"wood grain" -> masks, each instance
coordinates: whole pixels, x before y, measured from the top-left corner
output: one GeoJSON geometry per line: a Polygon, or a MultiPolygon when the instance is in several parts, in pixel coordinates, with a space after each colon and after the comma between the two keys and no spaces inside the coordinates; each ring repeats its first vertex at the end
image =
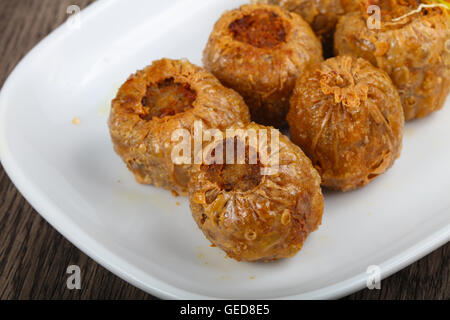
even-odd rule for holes
{"type": "MultiPolygon", "coordinates": [[[[86,256],[64,238],[39,216],[20,194],[0,166],[0,299],[154,299],[154,298],[118,278],[86,256]],[[66,285],[66,267],[71,264],[79,265],[82,272],[82,290],[67,290],[66,285]]],[[[93,0],[0,0],[0,85],[2,85],[14,67],[29,50],[56,27],[67,19],[66,8],[74,3],[84,9],[93,0]]],[[[450,251],[449,243],[419,261],[383,281],[381,290],[362,290],[345,299],[450,299],[449,269],[450,251]]]]}

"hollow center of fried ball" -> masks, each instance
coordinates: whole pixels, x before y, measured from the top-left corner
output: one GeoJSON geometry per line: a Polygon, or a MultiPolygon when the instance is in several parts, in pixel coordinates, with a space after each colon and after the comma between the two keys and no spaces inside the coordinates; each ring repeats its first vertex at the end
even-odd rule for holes
{"type": "Polygon", "coordinates": [[[282,18],[277,13],[262,9],[258,9],[240,19],[235,20],[229,25],[229,29],[233,35],[234,39],[251,45],[260,48],[273,48],[286,40],[286,30],[284,26],[282,18]]]}
{"type": "Polygon", "coordinates": [[[209,177],[208,179],[216,182],[222,190],[229,191],[241,191],[243,192],[251,190],[258,186],[261,181],[260,166],[256,164],[216,164],[208,166],[207,170],[209,177]]]}
{"type": "Polygon", "coordinates": [[[171,116],[184,112],[193,107],[192,104],[195,100],[197,96],[195,91],[192,90],[188,84],[180,83],[175,82],[173,78],[169,78],[148,86],[144,97],[142,100],[142,105],[147,108],[148,113],[144,117],[144,119],[149,120],[155,117],[164,118],[162,117],[171,116]]]}
{"type": "Polygon", "coordinates": [[[233,191],[238,191],[245,192],[253,189],[259,185],[262,182],[261,165],[257,151],[253,148],[247,145],[241,150],[245,150],[245,162],[242,164],[238,162],[238,147],[237,140],[234,138],[234,145],[230,146],[234,148],[234,157],[229,156],[227,160],[227,149],[231,151],[229,143],[233,141],[233,139],[226,139],[227,146],[223,146],[223,164],[202,165],[202,170],[205,171],[208,180],[216,183],[220,189],[228,192],[233,191]]]}

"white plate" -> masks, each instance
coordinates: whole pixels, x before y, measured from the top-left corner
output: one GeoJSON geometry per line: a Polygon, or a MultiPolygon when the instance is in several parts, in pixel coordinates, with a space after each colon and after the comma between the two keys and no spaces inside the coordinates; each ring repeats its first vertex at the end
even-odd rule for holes
{"type": "Polygon", "coordinates": [[[103,0],[82,11],[80,24],[65,24],[41,43],[23,60],[10,77],[2,90],[0,98],[0,154],[3,166],[17,187],[40,214],[75,245],[101,264],[130,283],[159,297],[170,298],[337,298],[362,288],[366,285],[368,265],[378,265],[384,278],[450,240],[450,125],[450,106],[422,120],[408,123],[402,156],[391,170],[363,189],[349,193],[326,193],[325,214],[321,228],[310,236],[301,252],[294,258],[273,263],[239,263],[225,257],[219,249],[211,247],[190,216],[187,199],[175,198],[168,192],[153,187],[138,185],[112,148],[106,124],[109,104],[119,86],[129,74],[162,57],[180,58],[185,57],[200,65],[202,51],[214,22],[224,10],[233,8],[244,2],[239,0],[203,1],[194,0],[162,1],[137,0],[131,1],[103,0]],[[80,125],[72,125],[73,117],[80,117],[80,125]]]}

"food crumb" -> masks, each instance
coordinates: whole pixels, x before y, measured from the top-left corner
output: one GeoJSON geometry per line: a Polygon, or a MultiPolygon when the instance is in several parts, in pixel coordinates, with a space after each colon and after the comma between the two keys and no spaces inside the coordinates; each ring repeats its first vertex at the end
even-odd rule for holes
{"type": "Polygon", "coordinates": [[[255,278],[255,276],[250,276],[250,280],[254,280],[255,278]]]}
{"type": "Polygon", "coordinates": [[[176,206],[180,206],[181,204],[178,200],[176,203],[176,206]]]}
{"type": "Polygon", "coordinates": [[[77,125],[81,124],[80,123],[80,119],[76,116],[75,116],[72,121],[72,124],[77,125]]]}
{"type": "Polygon", "coordinates": [[[179,195],[176,191],[172,190],[171,189],[171,193],[174,197],[178,197],[179,195]]]}

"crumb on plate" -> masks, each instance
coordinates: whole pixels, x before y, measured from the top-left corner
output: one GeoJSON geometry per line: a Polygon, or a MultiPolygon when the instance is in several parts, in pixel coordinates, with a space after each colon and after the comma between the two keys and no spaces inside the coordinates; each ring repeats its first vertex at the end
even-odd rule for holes
{"type": "Polygon", "coordinates": [[[72,121],[72,124],[77,125],[81,124],[80,123],[80,119],[76,116],[75,116],[72,121]]]}

